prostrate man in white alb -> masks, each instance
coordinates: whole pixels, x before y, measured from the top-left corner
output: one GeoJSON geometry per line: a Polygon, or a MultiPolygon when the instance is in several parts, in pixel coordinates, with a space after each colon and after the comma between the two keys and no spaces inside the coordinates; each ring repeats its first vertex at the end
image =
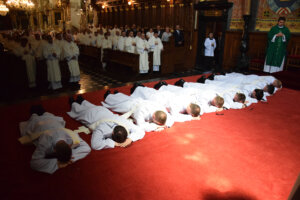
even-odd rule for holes
{"type": "Polygon", "coordinates": [[[131,96],[135,98],[140,98],[151,101],[154,103],[163,105],[169,112],[175,122],[181,122],[193,120],[199,120],[200,118],[200,108],[197,104],[193,103],[191,99],[187,96],[184,96],[179,94],[175,94],[171,92],[167,91],[162,91],[147,87],[142,87],[138,86],[134,91],[131,96]]]}
{"type": "Polygon", "coordinates": [[[200,106],[201,110],[200,114],[212,112],[220,111],[223,109],[224,99],[218,95],[217,94],[212,88],[203,90],[205,89],[200,90],[197,88],[192,87],[188,87],[185,82],[182,79],[175,83],[181,82],[180,87],[172,85],[168,85],[166,86],[164,85],[159,88],[160,91],[167,91],[172,92],[175,94],[179,94],[188,98],[193,100],[191,101],[200,106]],[[183,88],[181,87],[186,86],[183,88]]]}
{"type": "Polygon", "coordinates": [[[222,84],[227,82],[228,83],[233,83],[239,85],[252,85],[256,88],[265,90],[264,91],[266,96],[272,95],[274,93],[279,89],[283,86],[282,85],[281,81],[272,76],[260,76],[252,74],[253,75],[246,75],[238,73],[229,73],[224,76],[218,76],[220,75],[215,76],[215,80],[220,81],[221,81],[222,84]]]}
{"type": "Polygon", "coordinates": [[[150,47],[150,50],[153,51],[153,72],[158,72],[160,71],[161,59],[161,52],[163,49],[163,45],[160,38],[159,39],[158,34],[155,30],[154,35],[154,37],[151,37],[148,42],[150,47]]]}
{"type": "Polygon", "coordinates": [[[142,139],[146,133],[142,129],[135,125],[130,121],[127,118],[114,114],[106,108],[102,106],[97,106],[85,100],[80,96],[78,96],[76,101],[71,98],[70,102],[72,107],[70,112],[68,112],[69,116],[79,121],[94,131],[92,136],[91,143],[92,148],[96,150],[100,150],[106,148],[113,148],[117,146],[121,147],[125,147],[136,141],[142,139]]]}
{"type": "Polygon", "coordinates": [[[21,135],[24,136],[30,135],[32,136],[37,134],[40,135],[37,140],[31,141],[36,145],[36,149],[33,154],[30,164],[32,169],[42,172],[53,174],[57,169],[65,167],[71,164],[76,161],[85,157],[89,154],[91,150],[88,144],[80,138],[78,134],[74,133],[77,140],[75,145],[73,138],[65,128],[65,122],[62,117],[59,117],[47,112],[45,112],[43,108],[39,106],[34,106],[31,110],[32,115],[28,121],[20,123],[20,127],[21,135]]]}
{"type": "Polygon", "coordinates": [[[62,88],[61,79],[61,73],[59,64],[59,60],[61,52],[61,48],[54,44],[53,41],[52,37],[49,35],[47,36],[48,42],[48,43],[45,47],[43,53],[45,59],[46,59],[48,75],[48,80],[50,83],[49,88],[54,90],[57,89],[62,88]]]}
{"type": "Polygon", "coordinates": [[[122,93],[118,93],[114,94],[109,94],[102,103],[103,106],[115,112],[121,113],[127,116],[131,116],[136,124],[146,132],[155,131],[160,131],[167,127],[171,127],[174,122],[172,118],[168,113],[164,106],[147,100],[143,100],[142,98],[136,98],[126,95],[122,93]]]}
{"type": "Polygon", "coordinates": [[[137,41],[137,51],[139,55],[139,66],[140,74],[144,74],[148,73],[149,69],[149,62],[148,58],[149,44],[145,38],[145,34],[141,34],[141,38],[138,38],[137,41]]]}
{"type": "Polygon", "coordinates": [[[125,43],[125,48],[127,52],[131,53],[135,53],[136,45],[135,39],[132,31],[130,31],[129,34],[130,35],[126,38],[125,43]]]}
{"type": "Polygon", "coordinates": [[[205,53],[204,51],[205,59],[205,70],[211,70],[212,68],[213,63],[214,59],[214,51],[216,47],[216,42],[214,38],[213,37],[213,33],[209,33],[209,37],[205,39],[204,45],[205,47],[205,53]]]}
{"type": "Polygon", "coordinates": [[[63,47],[64,57],[67,61],[69,67],[70,73],[70,78],[69,82],[74,83],[78,83],[80,80],[80,71],[78,62],[79,50],[79,49],[76,43],[73,42],[71,36],[67,34],[66,37],[66,41],[67,41],[63,47]]]}

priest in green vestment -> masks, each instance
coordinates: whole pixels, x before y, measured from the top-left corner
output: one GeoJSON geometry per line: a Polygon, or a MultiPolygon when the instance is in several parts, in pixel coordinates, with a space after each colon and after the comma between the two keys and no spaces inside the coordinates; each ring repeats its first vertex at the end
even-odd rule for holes
{"type": "Polygon", "coordinates": [[[284,26],[286,20],[285,17],[279,17],[277,25],[272,27],[268,34],[268,44],[265,63],[264,68],[264,72],[274,73],[275,72],[282,71],[283,69],[286,52],[287,45],[290,38],[290,32],[288,28],[284,26]]]}

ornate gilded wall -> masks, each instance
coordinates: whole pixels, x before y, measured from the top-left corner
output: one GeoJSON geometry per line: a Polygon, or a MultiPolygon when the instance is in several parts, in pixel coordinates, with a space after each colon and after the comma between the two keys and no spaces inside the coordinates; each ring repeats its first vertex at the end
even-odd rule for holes
{"type": "Polygon", "coordinates": [[[269,31],[272,26],[276,25],[279,16],[284,16],[287,18],[286,25],[290,30],[292,32],[296,33],[300,33],[300,1],[298,0],[260,0],[259,8],[258,10],[255,29],[258,31],[269,31]]]}
{"type": "MultiPolygon", "coordinates": [[[[257,12],[255,30],[258,31],[269,31],[272,26],[276,25],[279,16],[285,16],[287,19],[286,25],[290,30],[291,32],[296,33],[300,33],[300,0],[259,0],[258,8],[257,12]]],[[[234,3],[231,19],[230,26],[230,30],[243,30],[243,22],[242,15],[243,17],[244,4],[243,6],[245,0],[228,0],[234,3]]]]}

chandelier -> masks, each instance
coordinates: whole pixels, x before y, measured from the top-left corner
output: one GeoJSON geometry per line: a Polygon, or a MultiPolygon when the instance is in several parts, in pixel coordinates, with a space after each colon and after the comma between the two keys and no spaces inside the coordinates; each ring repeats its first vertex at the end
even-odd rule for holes
{"type": "Polygon", "coordinates": [[[30,9],[34,8],[35,5],[34,4],[31,0],[7,0],[6,3],[8,7],[16,9],[30,10],[30,9]]]}
{"type": "Polygon", "coordinates": [[[5,16],[8,12],[9,10],[3,2],[4,1],[0,1],[0,14],[1,16],[5,16]]]}

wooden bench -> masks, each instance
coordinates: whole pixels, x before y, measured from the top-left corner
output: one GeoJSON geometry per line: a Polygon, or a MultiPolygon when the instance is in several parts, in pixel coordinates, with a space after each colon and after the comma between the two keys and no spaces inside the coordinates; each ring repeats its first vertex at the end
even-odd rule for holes
{"type": "MultiPolygon", "coordinates": [[[[115,50],[109,49],[105,49],[103,53],[103,61],[107,63],[107,67],[106,68],[108,72],[112,73],[113,76],[118,77],[118,79],[122,79],[122,81],[128,81],[135,77],[135,76],[139,75],[139,54],[130,53],[122,51],[115,50]]],[[[153,65],[153,52],[149,52],[148,54],[149,64],[149,73],[151,73],[153,69],[152,67],[153,65]]]]}

